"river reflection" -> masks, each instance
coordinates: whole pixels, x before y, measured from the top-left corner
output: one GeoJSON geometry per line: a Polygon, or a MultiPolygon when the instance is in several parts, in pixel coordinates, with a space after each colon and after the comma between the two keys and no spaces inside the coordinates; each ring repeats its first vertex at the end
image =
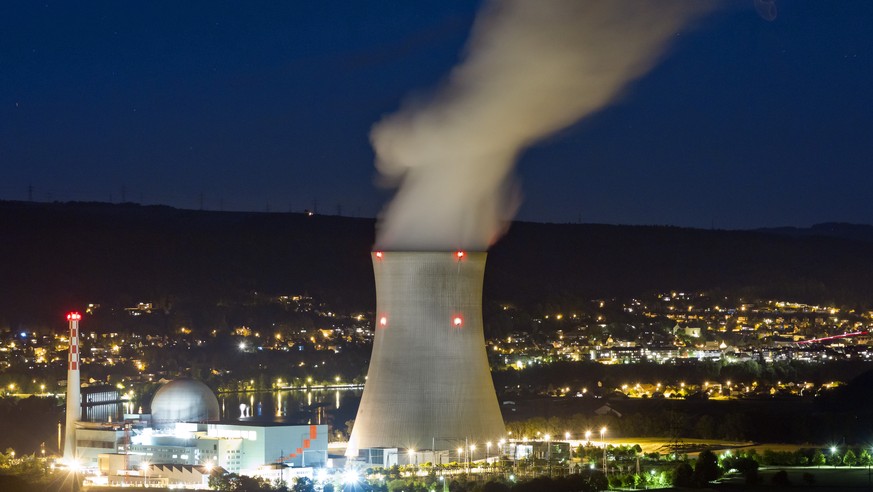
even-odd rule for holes
{"type": "MultiPolygon", "coordinates": [[[[218,395],[221,421],[232,422],[237,420],[313,424],[327,424],[333,427],[344,427],[346,421],[354,419],[361,399],[362,389],[349,389],[279,390],[270,392],[224,393],[218,395]]],[[[87,406],[83,413],[83,420],[93,422],[119,421],[123,419],[125,413],[134,413],[139,411],[139,403],[132,402],[87,406]]]]}
{"type": "Polygon", "coordinates": [[[335,390],[317,389],[315,390],[282,390],[270,392],[246,393],[227,393],[218,395],[221,412],[221,420],[226,421],[242,420],[251,421],[271,421],[292,423],[327,424],[334,426],[344,426],[346,421],[354,419],[360,402],[362,389],[341,389],[335,390]]]}

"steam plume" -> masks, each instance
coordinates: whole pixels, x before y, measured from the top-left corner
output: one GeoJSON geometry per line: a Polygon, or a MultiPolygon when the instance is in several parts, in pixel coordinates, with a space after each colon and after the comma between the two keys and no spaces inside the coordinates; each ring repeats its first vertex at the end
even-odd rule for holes
{"type": "Polygon", "coordinates": [[[773,21],[777,16],[778,12],[776,2],[775,0],[754,0],[754,5],[756,10],[760,16],[764,19],[768,21],[773,21]]]}
{"type": "Polygon", "coordinates": [[[381,216],[376,247],[389,250],[448,250],[459,248],[483,251],[498,238],[517,207],[513,170],[518,155],[528,146],[606,106],[617,97],[626,85],[652,68],[680,28],[715,5],[707,0],[503,0],[490,2],[477,16],[463,61],[451,71],[446,81],[429,99],[409,101],[398,111],[375,125],[370,136],[377,156],[377,167],[385,181],[400,188],[381,216]]]}

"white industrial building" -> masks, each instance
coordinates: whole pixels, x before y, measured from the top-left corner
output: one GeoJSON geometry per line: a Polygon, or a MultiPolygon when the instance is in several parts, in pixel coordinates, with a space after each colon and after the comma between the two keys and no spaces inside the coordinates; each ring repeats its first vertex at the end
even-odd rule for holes
{"type": "Polygon", "coordinates": [[[152,402],[152,414],[127,415],[125,422],[110,424],[78,423],[76,427],[76,458],[81,466],[98,470],[101,477],[91,482],[112,485],[124,484],[175,485],[204,485],[211,468],[219,467],[229,472],[275,479],[310,474],[313,467],[325,466],[328,461],[328,429],[326,425],[298,425],[272,422],[240,421],[229,423],[218,422],[218,400],[207,386],[197,381],[183,379],[170,382],[159,389],[152,402]]]}

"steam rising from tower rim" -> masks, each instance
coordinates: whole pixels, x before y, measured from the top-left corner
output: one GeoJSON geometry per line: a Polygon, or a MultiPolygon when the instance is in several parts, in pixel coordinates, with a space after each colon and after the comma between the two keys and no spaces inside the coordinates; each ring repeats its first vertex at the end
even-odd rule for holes
{"type": "Polygon", "coordinates": [[[630,83],[650,70],[666,50],[672,35],[715,6],[714,0],[660,0],[652,3],[633,0],[588,1],[578,0],[504,0],[488,2],[477,16],[463,60],[429,98],[407,101],[397,113],[387,116],[372,128],[371,137],[382,182],[399,188],[393,201],[384,209],[379,221],[376,250],[415,251],[486,250],[503,232],[520,204],[519,188],[513,176],[514,163],[525,148],[612,103],[630,83]]]}

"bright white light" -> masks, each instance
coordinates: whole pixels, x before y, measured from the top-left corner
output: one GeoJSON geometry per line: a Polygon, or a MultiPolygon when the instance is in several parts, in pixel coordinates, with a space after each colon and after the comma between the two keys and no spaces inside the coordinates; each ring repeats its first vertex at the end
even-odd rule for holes
{"type": "Polygon", "coordinates": [[[239,349],[241,350],[245,350],[246,346],[246,343],[244,342],[240,342],[239,345],[239,349]]]}
{"type": "Polygon", "coordinates": [[[343,474],[343,483],[348,484],[354,484],[358,482],[359,478],[358,473],[353,470],[346,470],[343,474]]]}
{"type": "Polygon", "coordinates": [[[316,480],[320,482],[323,482],[327,480],[328,476],[327,470],[323,469],[325,468],[320,468],[316,473],[316,480]]]}

